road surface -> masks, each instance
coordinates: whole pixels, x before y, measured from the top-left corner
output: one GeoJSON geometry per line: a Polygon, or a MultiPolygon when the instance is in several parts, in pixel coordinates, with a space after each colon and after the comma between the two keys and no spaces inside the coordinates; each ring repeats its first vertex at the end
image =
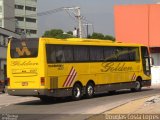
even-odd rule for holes
{"type": "MultiPolygon", "coordinates": [[[[6,94],[0,94],[0,114],[5,116],[10,115],[18,115],[20,119],[21,118],[28,120],[30,118],[35,118],[38,120],[49,120],[54,118],[54,120],[61,120],[74,119],[74,117],[77,119],[83,119],[88,117],[94,114],[98,114],[103,113],[103,112],[125,103],[130,101],[148,96],[152,96],[160,93],[160,88],[148,88],[144,89],[140,92],[131,92],[128,90],[118,91],[117,93],[113,94],[107,94],[109,93],[97,95],[94,98],[90,99],[85,99],[85,98],[79,101],[73,101],[69,99],[71,98],[61,99],[57,100],[52,103],[45,103],[41,102],[38,98],[30,97],[20,97],[10,96],[6,94]]],[[[9,116],[12,117],[17,117],[15,116],[9,116]]]]}

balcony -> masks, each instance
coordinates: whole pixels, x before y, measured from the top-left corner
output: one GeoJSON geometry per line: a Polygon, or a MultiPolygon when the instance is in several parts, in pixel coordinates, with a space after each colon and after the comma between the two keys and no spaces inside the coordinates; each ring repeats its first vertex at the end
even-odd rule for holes
{"type": "Polygon", "coordinates": [[[36,7],[37,6],[37,2],[34,1],[36,0],[15,0],[15,4],[22,5],[26,5],[36,7]]]}

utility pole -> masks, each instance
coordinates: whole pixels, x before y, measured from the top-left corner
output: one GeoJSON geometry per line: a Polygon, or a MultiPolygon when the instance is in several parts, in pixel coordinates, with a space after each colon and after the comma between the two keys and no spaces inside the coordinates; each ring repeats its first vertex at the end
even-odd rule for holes
{"type": "Polygon", "coordinates": [[[81,18],[80,7],[66,7],[68,8],[64,8],[64,10],[68,10],[74,14],[78,21],[78,25],[79,31],[78,33],[80,38],[82,38],[82,25],[81,18]]]}
{"type": "MultiPolygon", "coordinates": [[[[86,26],[86,27],[87,39],[89,35],[89,26],[92,26],[92,30],[93,29],[93,25],[88,23],[82,25],[86,26]]],[[[94,30],[93,31],[94,33],[94,30]]]]}
{"type": "Polygon", "coordinates": [[[82,29],[81,20],[80,7],[76,7],[78,15],[77,16],[79,27],[79,37],[82,38],[82,29]]]}

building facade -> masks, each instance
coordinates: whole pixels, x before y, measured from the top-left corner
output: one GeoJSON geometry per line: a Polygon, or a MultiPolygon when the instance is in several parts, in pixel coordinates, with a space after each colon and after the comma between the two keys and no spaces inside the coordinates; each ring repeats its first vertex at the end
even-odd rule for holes
{"type": "Polygon", "coordinates": [[[14,0],[0,0],[0,27],[13,31],[15,31],[15,19],[14,16],[15,18],[14,13],[14,0]]]}
{"type": "Polygon", "coordinates": [[[38,32],[37,21],[37,0],[15,0],[15,20],[16,20],[15,24],[16,32],[20,33],[24,32],[28,38],[31,38],[38,37],[38,33],[37,30],[38,32]]]}
{"type": "Polygon", "coordinates": [[[7,29],[11,31],[14,31],[19,34],[24,33],[26,33],[26,37],[32,38],[37,37],[38,37],[37,13],[37,0],[0,0],[0,27],[7,29]]]}
{"type": "Polygon", "coordinates": [[[23,33],[26,33],[26,37],[31,38],[38,37],[37,30],[38,30],[37,25],[37,0],[0,0],[0,80],[4,80],[6,77],[6,61],[7,53],[8,37],[12,36],[14,38],[20,38],[23,33]]]}
{"type": "Polygon", "coordinates": [[[1,28],[0,26],[0,80],[5,80],[6,76],[6,64],[7,50],[8,41],[8,37],[12,36],[14,38],[20,38],[20,35],[14,32],[7,29],[1,28]]]}

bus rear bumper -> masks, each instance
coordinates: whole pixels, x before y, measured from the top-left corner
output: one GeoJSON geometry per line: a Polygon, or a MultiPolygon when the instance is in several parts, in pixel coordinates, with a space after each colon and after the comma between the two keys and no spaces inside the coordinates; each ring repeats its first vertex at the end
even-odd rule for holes
{"type": "Polygon", "coordinates": [[[47,89],[42,89],[44,90],[40,89],[9,89],[7,90],[9,95],[16,96],[33,96],[37,97],[46,96],[58,97],[62,97],[71,96],[72,94],[72,89],[70,88],[68,89],[51,89],[53,90],[47,89]]]}

